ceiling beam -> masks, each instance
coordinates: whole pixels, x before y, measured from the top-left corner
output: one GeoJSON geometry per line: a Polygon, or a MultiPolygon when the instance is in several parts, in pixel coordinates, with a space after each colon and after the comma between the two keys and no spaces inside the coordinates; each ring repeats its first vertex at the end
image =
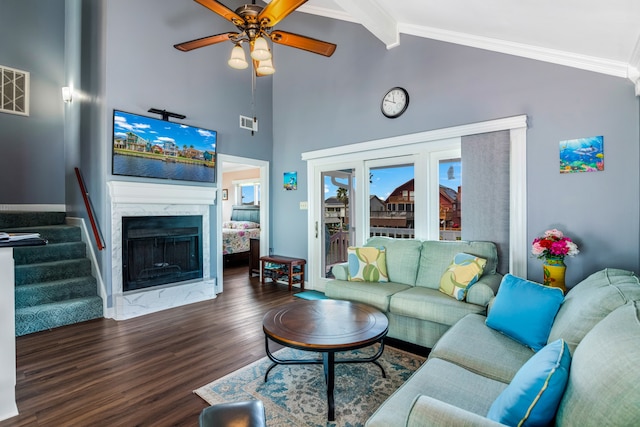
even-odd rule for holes
{"type": "Polygon", "coordinates": [[[353,17],[376,37],[384,43],[388,50],[400,44],[399,39],[398,22],[384,9],[379,1],[375,0],[334,0],[336,4],[353,17]]]}

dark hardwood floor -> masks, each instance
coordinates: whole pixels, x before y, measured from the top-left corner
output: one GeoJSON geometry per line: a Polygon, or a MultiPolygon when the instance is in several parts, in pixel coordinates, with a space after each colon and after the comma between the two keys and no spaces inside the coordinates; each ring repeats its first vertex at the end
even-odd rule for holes
{"type": "Polygon", "coordinates": [[[261,319],[268,309],[293,301],[298,288],[289,293],[286,285],[274,284],[261,285],[258,278],[248,279],[247,265],[225,270],[224,291],[213,300],[189,305],[119,322],[109,319],[101,319],[24,336],[17,338],[17,402],[20,415],[1,422],[0,427],[17,426],[198,426],[198,414],[208,405],[193,390],[263,357],[265,353],[261,319]]]}

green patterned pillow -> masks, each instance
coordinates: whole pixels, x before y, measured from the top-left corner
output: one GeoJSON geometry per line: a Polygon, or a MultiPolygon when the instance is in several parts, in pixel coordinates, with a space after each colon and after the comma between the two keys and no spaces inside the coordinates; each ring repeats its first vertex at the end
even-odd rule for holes
{"type": "Polygon", "coordinates": [[[372,247],[348,247],[348,269],[349,273],[348,278],[349,281],[382,282],[389,282],[386,265],[386,251],[384,247],[380,248],[372,247]]]}
{"type": "Polygon", "coordinates": [[[444,293],[461,301],[465,299],[467,291],[473,284],[477,282],[482,274],[488,260],[464,253],[459,253],[454,256],[453,261],[446,270],[441,277],[439,290],[444,293]]]}

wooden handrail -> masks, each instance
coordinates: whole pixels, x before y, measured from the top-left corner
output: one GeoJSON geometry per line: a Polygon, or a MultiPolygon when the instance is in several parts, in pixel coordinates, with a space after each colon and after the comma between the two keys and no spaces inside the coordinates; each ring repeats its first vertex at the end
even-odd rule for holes
{"type": "Polygon", "coordinates": [[[102,250],[106,247],[103,239],[102,234],[95,218],[94,211],[91,201],[82,176],[80,170],[76,166],[75,172],[80,188],[84,201],[85,207],[87,211],[93,232],[98,250],[102,250]]]}

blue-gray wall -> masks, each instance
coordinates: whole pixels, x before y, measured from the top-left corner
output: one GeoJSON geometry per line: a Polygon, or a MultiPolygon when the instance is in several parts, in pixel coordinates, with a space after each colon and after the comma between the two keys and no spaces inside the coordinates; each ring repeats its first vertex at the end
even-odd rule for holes
{"type": "MultiPolygon", "coordinates": [[[[640,271],[639,208],[639,98],[635,97],[632,83],[628,80],[488,51],[403,35],[400,46],[389,50],[359,25],[301,14],[283,21],[282,29],[337,43],[338,49],[329,60],[279,46],[273,50],[279,66],[274,78],[274,155],[272,167],[273,245],[275,251],[295,256],[307,256],[307,212],[299,210],[299,202],[306,199],[306,164],[300,158],[301,152],[523,114],[528,116],[527,146],[528,214],[527,234],[530,241],[547,229],[557,227],[576,240],[582,252],[575,258],[568,258],[567,283],[571,286],[586,275],[604,267],[617,267],[640,271]],[[604,135],[605,172],[559,175],[559,140],[604,135]],[[385,91],[394,86],[403,86],[410,92],[410,106],[402,117],[392,120],[384,118],[380,112],[380,102],[385,91]],[[284,191],[278,185],[284,171],[298,171],[299,191],[284,191]]],[[[542,281],[541,262],[533,257],[528,266],[530,279],[542,281]]]]}
{"type": "Polygon", "coordinates": [[[0,112],[0,204],[65,204],[65,186],[64,105],[61,98],[61,88],[64,84],[65,14],[64,0],[53,0],[44,2],[36,0],[1,0],[0,5],[0,65],[29,72],[31,81],[30,116],[21,116],[0,112]]]}
{"type": "MultiPolygon", "coordinates": [[[[582,254],[568,261],[568,283],[606,266],[640,270],[640,202],[639,149],[640,105],[629,80],[410,36],[401,36],[401,46],[388,50],[361,26],[295,12],[277,27],[339,44],[334,57],[326,58],[279,45],[273,46],[276,75],[258,79],[255,103],[261,131],[254,137],[238,127],[238,114],[251,115],[251,81],[248,73],[229,69],[225,64],[231,47],[223,44],[184,54],[172,48],[174,43],[231,30],[231,25],[194,2],[141,0],[3,0],[0,6],[0,64],[32,72],[31,117],[0,114],[0,182],[12,184],[0,186],[0,204],[68,204],[70,212],[80,211],[70,168],[78,161],[83,171],[101,224],[107,221],[106,182],[115,178],[110,175],[111,110],[116,108],[143,114],[151,107],[164,108],[188,115],[184,123],[219,130],[221,153],[272,160],[272,245],[276,252],[307,257],[306,212],[299,209],[299,202],[306,199],[306,167],[299,154],[306,151],[522,114],[528,115],[528,240],[551,227],[559,227],[578,242],[582,254]],[[605,172],[560,175],[558,171],[558,141],[596,135],[605,135],[605,172]],[[408,88],[412,103],[401,119],[387,120],[378,111],[383,92],[396,84],[408,88]],[[60,87],[80,74],[79,94],[69,113],[60,98],[60,87]],[[281,190],[282,172],[298,170],[299,191],[281,190]],[[64,7],[81,8],[80,37],[73,15],[64,7]],[[72,41],[65,41],[65,34],[80,38],[80,47],[72,41]]],[[[532,258],[529,264],[530,279],[541,280],[540,262],[532,258]]],[[[109,262],[103,253],[100,263],[109,283],[109,262]]],[[[242,1],[225,2],[233,8],[242,1]]]]}

